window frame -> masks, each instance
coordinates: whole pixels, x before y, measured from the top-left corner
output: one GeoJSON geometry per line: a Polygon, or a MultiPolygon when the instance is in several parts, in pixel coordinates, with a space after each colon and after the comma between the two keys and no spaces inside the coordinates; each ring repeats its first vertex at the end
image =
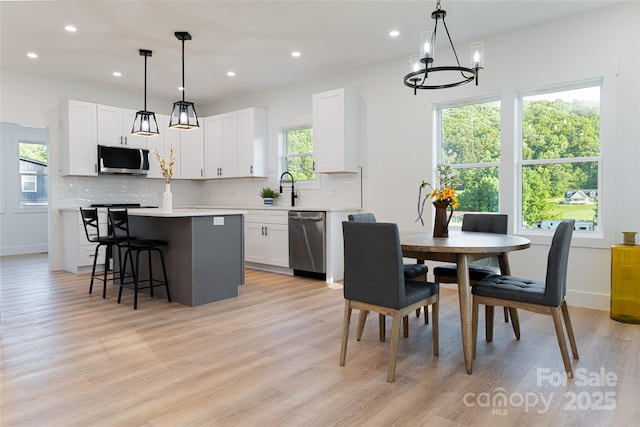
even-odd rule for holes
{"type": "MultiPolygon", "coordinates": [[[[431,182],[435,182],[435,165],[439,163],[443,162],[443,123],[442,121],[444,109],[496,102],[500,103],[500,157],[496,162],[476,163],[451,164],[451,168],[455,171],[468,169],[491,168],[497,168],[498,172],[498,177],[502,176],[503,158],[502,146],[504,139],[502,134],[504,129],[502,121],[503,121],[502,112],[503,101],[500,93],[495,93],[482,96],[442,102],[433,104],[433,115],[434,131],[433,140],[437,142],[433,146],[433,152],[434,166],[431,178],[431,182]]],[[[498,189],[498,212],[501,212],[502,206],[502,190],[499,178],[498,189]]],[[[452,220],[451,227],[456,228],[461,228],[461,220],[457,223],[452,220]]]]}
{"type": "MultiPolygon", "coordinates": [[[[315,189],[320,189],[320,181],[319,176],[315,171],[315,163],[314,152],[297,153],[294,155],[287,155],[287,132],[303,130],[309,129],[313,131],[313,126],[308,123],[305,124],[288,126],[281,128],[278,134],[280,152],[279,159],[278,182],[282,173],[286,172],[287,159],[295,157],[311,156],[314,166],[313,170],[315,176],[313,180],[295,181],[296,188],[315,189]]],[[[312,136],[313,147],[315,148],[315,142],[312,136]]]]}
{"type": "Polygon", "coordinates": [[[603,239],[605,226],[604,197],[604,164],[603,123],[604,77],[597,77],[578,81],[553,84],[516,91],[514,99],[515,105],[514,123],[516,132],[514,144],[515,148],[515,168],[516,184],[514,193],[515,213],[517,220],[515,227],[516,233],[525,235],[538,236],[553,236],[554,230],[527,228],[522,227],[524,222],[523,213],[523,171],[525,166],[551,164],[597,162],[598,172],[598,230],[591,231],[587,230],[577,230],[573,232],[581,237],[603,239]],[[525,97],[574,90],[585,89],[599,87],[600,94],[599,113],[600,128],[599,137],[599,156],[555,158],[551,159],[537,159],[523,160],[523,116],[524,112],[523,101],[525,97]]]}

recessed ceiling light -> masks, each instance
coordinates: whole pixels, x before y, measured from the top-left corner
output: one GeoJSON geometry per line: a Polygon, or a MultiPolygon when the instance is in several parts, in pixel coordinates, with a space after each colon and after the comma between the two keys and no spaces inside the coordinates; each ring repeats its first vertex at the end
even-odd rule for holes
{"type": "Polygon", "coordinates": [[[118,71],[115,71],[111,74],[113,74],[113,76],[117,77],[121,77],[122,75],[122,73],[118,71]]]}
{"type": "Polygon", "coordinates": [[[38,58],[38,55],[36,53],[32,52],[28,52],[27,54],[27,58],[28,57],[32,59],[34,59],[38,58]]]}
{"type": "Polygon", "coordinates": [[[400,34],[401,33],[397,30],[393,30],[389,32],[389,36],[392,37],[398,37],[400,34]]]}
{"type": "Polygon", "coordinates": [[[226,73],[228,77],[234,77],[236,75],[234,71],[229,71],[226,73]]]}
{"type": "Polygon", "coordinates": [[[179,91],[184,91],[185,89],[185,88],[181,86],[179,87],[178,88],[179,91]]]}
{"type": "Polygon", "coordinates": [[[291,54],[291,56],[297,58],[301,56],[301,53],[298,51],[293,51],[291,54]]]}
{"type": "Polygon", "coordinates": [[[77,28],[75,26],[71,25],[67,25],[63,28],[68,32],[70,32],[72,33],[77,31],[77,28]]]}

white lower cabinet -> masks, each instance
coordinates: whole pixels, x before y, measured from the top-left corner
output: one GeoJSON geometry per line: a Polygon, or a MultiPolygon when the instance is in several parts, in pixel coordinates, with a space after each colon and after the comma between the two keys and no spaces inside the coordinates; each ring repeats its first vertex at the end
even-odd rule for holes
{"type": "Polygon", "coordinates": [[[245,218],[245,261],[272,265],[282,267],[289,267],[288,223],[288,211],[254,210],[249,210],[245,218]]]}
{"type": "MultiPolygon", "coordinates": [[[[79,210],[70,210],[68,211],[62,211],[63,250],[64,266],[64,270],[74,273],[83,273],[91,270],[95,254],[96,243],[88,242],[79,210]]],[[[107,221],[106,212],[99,212],[99,217],[98,221],[101,226],[101,234],[107,235],[106,225],[107,221]]],[[[97,270],[102,270],[106,247],[102,246],[98,252],[97,270]]]]}

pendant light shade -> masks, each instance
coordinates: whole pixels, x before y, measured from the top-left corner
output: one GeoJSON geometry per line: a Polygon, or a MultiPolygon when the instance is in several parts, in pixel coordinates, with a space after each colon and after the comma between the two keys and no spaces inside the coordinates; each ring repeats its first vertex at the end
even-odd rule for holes
{"type": "Polygon", "coordinates": [[[193,39],[188,32],[174,32],[177,39],[182,41],[182,100],[174,102],[169,126],[170,128],[186,130],[197,128],[199,127],[198,117],[193,103],[185,101],[185,94],[184,61],[184,41],[193,39]]]}
{"type": "Polygon", "coordinates": [[[159,134],[156,118],[154,113],[147,110],[146,94],[147,90],[147,58],[153,55],[151,50],[139,49],[140,56],[144,56],[145,67],[144,76],[144,110],[138,111],[134,120],[131,133],[134,135],[145,136],[155,136],[159,134]]]}

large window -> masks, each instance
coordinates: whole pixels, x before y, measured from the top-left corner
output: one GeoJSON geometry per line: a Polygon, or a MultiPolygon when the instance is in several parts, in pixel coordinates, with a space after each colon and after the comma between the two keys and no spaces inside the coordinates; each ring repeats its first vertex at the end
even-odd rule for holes
{"type": "Polygon", "coordinates": [[[439,161],[450,164],[460,179],[460,185],[457,189],[459,196],[459,206],[456,210],[453,223],[461,222],[461,215],[466,212],[499,212],[499,195],[498,174],[500,158],[500,104],[499,100],[491,99],[478,102],[437,107],[436,114],[440,136],[440,157],[439,161]]]}
{"type": "Polygon", "coordinates": [[[283,131],[284,143],[284,171],[290,172],[293,176],[296,182],[313,181],[315,177],[313,157],[313,133],[310,127],[289,129],[283,131]]]}
{"type": "Polygon", "coordinates": [[[518,100],[520,106],[521,154],[520,168],[521,210],[521,228],[553,230],[562,219],[575,219],[577,230],[598,231],[598,200],[600,188],[600,101],[601,83],[597,81],[575,85],[521,93],[518,100]]]}
{"type": "Polygon", "coordinates": [[[19,142],[19,159],[20,191],[21,197],[20,202],[22,206],[38,206],[47,205],[48,201],[47,182],[48,157],[46,145],[42,143],[26,142],[19,142]]]}

